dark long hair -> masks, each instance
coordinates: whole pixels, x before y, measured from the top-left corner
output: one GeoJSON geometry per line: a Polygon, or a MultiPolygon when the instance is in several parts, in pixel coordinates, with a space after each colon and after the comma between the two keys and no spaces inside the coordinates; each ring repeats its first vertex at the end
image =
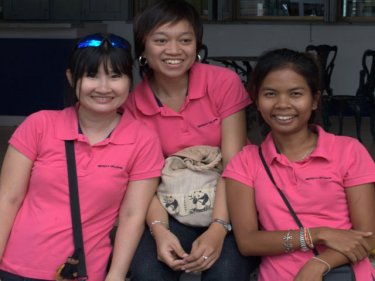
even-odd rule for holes
{"type": "MultiPolygon", "coordinates": [[[[268,51],[262,54],[257,63],[251,75],[251,78],[248,87],[251,99],[255,102],[257,102],[259,95],[259,90],[265,78],[270,72],[286,68],[291,69],[300,75],[304,78],[314,98],[317,95],[320,88],[321,82],[320,76],[321,70],[316,59],[311,53],[301,52],[285,48],[281,48],[268,51]]],[[[315,120],[315,112],[313,112],[308,122],[312,124],[315,120]]]]}

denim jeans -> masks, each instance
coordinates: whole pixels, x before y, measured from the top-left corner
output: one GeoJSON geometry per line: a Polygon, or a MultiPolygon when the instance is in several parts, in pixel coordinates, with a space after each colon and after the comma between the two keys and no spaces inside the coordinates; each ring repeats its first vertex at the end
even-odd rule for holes
{"type": "MultiPolygon", "coordinates": [[[[201,281],[249,281],[251,272],[258,266],[259,260],[257,257],[245,257],[240,254],[234,239],[233,233],[228,233],[224,241],[223,248],[220,256],[213,266],[201,274],[201,281]]],[[[146,229],[142,237],[132,262],[131,269],[131,281],[178,281],[183,271],[174,271],[165,264],[157,260],[156,244],[148,229],[146,229]]],[[[177,236],[184,250],[189,253],[193,243],[207,228],[190,227],[182,224],[169,216],[169,221],[170,231],[177,236]]]]}
{"type": "Polygon", "coordinates": [[[0,270],[0,281],[48,281],[46,280],[36,279],[23,277],[15,274],[0,270]]]}

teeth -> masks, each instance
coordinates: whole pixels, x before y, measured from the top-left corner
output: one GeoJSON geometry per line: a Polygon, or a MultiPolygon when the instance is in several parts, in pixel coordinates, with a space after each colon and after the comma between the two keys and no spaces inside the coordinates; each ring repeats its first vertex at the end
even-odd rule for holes
{"type": "Polygon", "coordinates": [[[283,121],[290,120],[294,117],[292,116],[275,116],[277,120],[278,119],[283,121]]]}
{"type": "Polygon", "coordinates": [[[182,60],[166,60],[164,61],[168,64],[178,64],[182,62],[182,60]]]}
{"type": "Polygon", "coordinates": [[[92,98],[103,101],[111,100],[113,98],[111,97],[101,97],[95,96],[92,98]]]}

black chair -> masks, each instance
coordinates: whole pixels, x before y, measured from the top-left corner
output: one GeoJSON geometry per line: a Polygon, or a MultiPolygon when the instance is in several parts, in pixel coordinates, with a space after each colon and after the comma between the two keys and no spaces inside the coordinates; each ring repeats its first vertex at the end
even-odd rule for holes
{"type": "Polygon", "coordinates": [[[258,57],[254,56],[209,56],[206,60],[207,63],[218,63],[222,65],[227,68],[230,68],[236,72],[239,76],[244,85],[247,85],[250,79],[251,73],[253,69],[253,63],[255,66],[255,64],[258,59],[258,57]]]}
{"type": "MultiPolygon", "coordinates": [[[[237,73],[245,87],[247,87],[251,77],[251,73],[253,69],[253,65],[255,65],[258,57],[254,56],[208,56],[208,49],[206,45],[202,45],[199,53],[201,58],[200,62],[209,64],[212,63],[216,64],[218,63],[223,66],[231,69],[237,73]]],[[[246,109],[247,129],[249,131],[254,130],[254,124],[259,123],[257,111],[255,103],[251,103],[246,109]]],[[[264,136],[265,132],[260,132],[264,136]]]]}
{"type": "Polygon", "coordinates": [[[320,64],[322,72],[321,82],[321,113],[323,125],[326,130],[329,130],[331,123],[329,119],[330,107],[331,100],[333,96],[333,91],[331,87],[331,78],[334,67],[335,60],[337,55],[338,47],[324,44],[320,45],[308,45],[305,49],[306,52],[310,52],[314,54],[317,58],[320,64]]]}
{"type": "Polygon", "coordinates": [[[370,130],[374,141],[375,139],[375,101],[374,97],[375,85],[375,50],[366,50],[362,57],[362,68],[359,73],[359,85],[355,96],[341,95],[334,95],[332,98],[332,104],[338,107],[339,121],[339,134],[342,134],[343,128],[343,117],[347,114],[352,114],[355,119],[357,139],[361,141],[361,120],[365,112],[369,112],[370,118],[370,130]]]}

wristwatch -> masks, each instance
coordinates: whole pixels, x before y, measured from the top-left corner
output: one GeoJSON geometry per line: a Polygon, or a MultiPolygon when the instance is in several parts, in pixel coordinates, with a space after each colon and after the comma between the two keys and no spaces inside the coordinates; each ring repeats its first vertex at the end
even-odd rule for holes
{"type": "Polygon", "coordinates": [[[211,223],[218,223],[222,225],[226,230],[228,232],[230,232],[232,229],[232,225],[229,223],[223,220],[215,218],[211,223]]]}

